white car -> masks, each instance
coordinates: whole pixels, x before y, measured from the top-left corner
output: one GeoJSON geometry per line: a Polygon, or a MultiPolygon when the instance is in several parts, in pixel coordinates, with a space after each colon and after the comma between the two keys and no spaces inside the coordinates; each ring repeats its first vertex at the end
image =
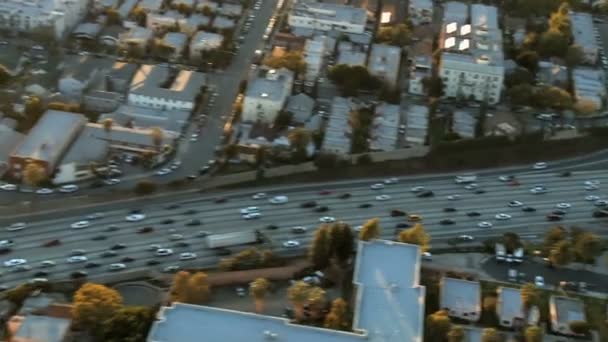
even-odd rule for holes
{"type": "Polygon", "coordinates": [[[149,245],[147,249],[150,251],[156,251],[160,249],[162,249],[161,245],[157,244],[151,244],[153,245],[149,245]]]}
{"type": "Polygon", "coordinates": [[[377,183],[372,185],[371,184],[370,189],[375,190],[380,190],[385,188],[384,184],[380,183],[377,183]]]}
{"type": "Polygon", "coordinates": [[[272,204],[284,204],[288,202],[288,197],[283,195],[279,195],[281,196],[275,196],[273,197],[268,201],[272,204]]]}
{"type": "Polygon", "coordinates": [[[478,184],[474,183],[473,183],[466,185],[464,188],[467,190],[474,190],[478,188],[478,184]]]}
{"type": "Polygon", "coordinates": [[[26,223],[20,222],[16,223],[14,223],[7,227],[6,230],[9,231],[18,231],[23,229],[26,228],[26,223]]]}
{"type": "Polygon", "coordinates": [[[588,201],[596,201],[600,199],[600,197],[596,195],[589,195],[585,197],[585,200],[588,201]]]}
{"type": "Polygon", "coordinates": [[[17,186],[15,184],[11,184],[7,183],[0,186],[0,189],[6,191],[13,191],[17,190],[17,186]]]}
{"type": "Polygon", "coordinates": [[[513,178],[514,177],[510,176],[503,175],[498,177],[498,180],[502,182],[507,182],[512,180],[513,178]]]}
{"type": "Polygon", "coordinates": [[[548,167],[547,163],[543,162],[537,162],[531,167],[535,170],[542,170],[547,168],[548,167]]]}
{"type": "Polygon", "coordinates": [[[0,240],[0,248],[10,247],[14,245],[14,244],[13,240],[9,240],[11,239],[7,240],[0,240]]]}
{"type": "Polygon", "coordinates": [[[55,191],[53,189],[47,188],[42,188],[37,190],[36,189],[36,194],[46,195],[47,194],[51,194],[55,191]]]}
{"type": "Polygon", "coordinates": [[[181,240],[183,239],[183,235],[179,234],[171,234],[169,237],[170,240],[173,241],[181,240]]]}
{"type": "Polygon", "coordinates": [[[258,219],[262,217],[261,213],[257,212],[253,212],[251,213],[243,214],[242,217],[243,219],[248,220],[254,219],[258,219]]]}
{"type": "Polygon", "coordinates": [[[163,176],[168,174],[172,172],[173,171],[169,168],[165,168],[158,170],[155,174],[158,176],[163,176]]]}
{"type": "Polygon", "coordinates": [[[94,220],[102,218],[105,216],[103,213],[97,212],[99,213],[94,213],[87,216],[87,220],[94,220]]]}
{"type": "Polygon", "coordinates": [[[49,260],[44,260],[39,263],[40,268],[46,268],[53,267],[57,264],[53,261],[49,260]]]}
{"type": "Polygon", "coordinates": [[[173,250],[171,249],[164,248],[160,248],[155,251],[155,255],[158,256],[169,256],[173,254],[173,250]]]}
{"type": "Polygon", "coordinates": [[[446,197],[448,200],[453,201],[458,200],[462,197],[461,196],[457,194],[455,195],[450,195],[446,197]]]}
{"type": "Polygon", "coordinates": [[[248,207],[240,210],[240,213],[244,215],[247,214],[253,213],[257,213],[261,211],[260,210],[258,207],[248,207]]]}
{"type": "Polygon", "coordinates": [[[571,208],[571,204],[569,203],[563,202],[556,204],[556,208],[561,209],[567,209],[571,208]]]}
{"type": "Polygon", "coordinates": [[[128,222],[138,222],[143,220],[147,217],[143,214],[131,214],[127,216],[126,215],[125,220],[128,222]]]}
{"type": "Polygon", "coordinates": [[[508,204],[509,207],[519,207],[523,206],[523,203],[519,201],[515,200],[511,201],[508,204]]]}
{"type": "Polygon", "coordinates": [[[492,223],[491,222],[483,221],[481,222],[479,222],[478,225],[479,228],[490,228],[492,227],[492,223]]]}
{"type": "Polygon", "coordinates": [[[600,185],[600,181],[596,180],[588,180],[584,182],[584,185],[586,185],[599,186],[600,185]]]}
{"type": "Polygon", "coordinates": [[[463,241],[473,241],[474,239],[474,237],[470,235],[460,235],[458,238],[463,241]]]}
{"type": "Polygon", "coordinates": [[[595,207],[596,206],[599,207],[603,207],[608,206],[608,200],[603,200],[601,199],[594,202],[595,207]]]}
{"type": "Polygon", "coordinates": [[[393,184],[398,183],[398,178],[392,177],[390,178],[389,178],[385,180],[384,179],[384,184],[393,184]]]}
{"type": "Polygon", "coordinates": [[[544,287],[545,284],[544,279],[542,276],[535,276],[534,283],[537,287],[544,287]]]}
{"type": "Polygon", "coordinates": [[[376,196],[376,200],[381,201],[386,201],[391,199],[391,196],[387,195],[378,195],[380,196],[376,196]]]}
{"type": "Polygon", "coordinates": [[[266,193],[257,193],[252,196],[252,199],[257,200],[266,198],[266,193]]]}
{"type": "Polygon", "coordinates": [[[283,243],[283,246],[286,248],[294,248],[300,246],[300,243],[298,241],[292,240],[288,240],[283,243]]]}
{"type": "Polygon", "coordinates": [[[423,186],[417,186],[412,188],[411,187],[411,192],[416,193],[417,193],[421,192],[425,190],[425,187],[423,186]]]}
{"type": "Polygon", "coordinates": [[[10,259],[12,260],[5,261],[4,264],[5,267],[12,267],[20,265],[23,265],[27,263],[27,260],[25,259],[10,259]]]}
{"type": "Polygon", "coordinates": [[[78,263],[85,262],[89,259],[85,256],[71,256],[73,257],[69,257],[67,260],[68,263],[78,263]]]}
{"type": "Polygon", "coordinates": [[[305,233],[307,231],[307,227],[303,226],[294,226],[296,227],[292,227],[291,229],[293,233],[305,233]]]}
{"type": "Polygon", "coordinates": [[[72,224],[69,226],[73,229],[80,229],[85,228],[90,226],[90,222],[85,220],[81,221],[79,221],[72,224]]]}
{"type": "Polygon", "coordinates": [[[319,219],[320,222],[325,223],[331,223],[335,222],[335,218],[333,217],[328,216],[324,216],[319,219]]]}
{"type": "Polygon", "coordinates": [[[181,165],[181,161],[176,161],[171,164],[170,169],[174,170],[178,169],[181,165]]]}
{"type": "Polygon", "coordinates": [[[585,185],[584,189],[587,191],[592,191],[597,190],[600,188],[596,185],[588,184],[590,185],[585,185]]]}
{"type": "Polygon", "coordinates": [[[511,215],[503,213],[498,213],[500,214],[496,214],[495,217],[498,220],[507,220],[511,219],[511,215]]]}
{"type": "Polygon", "coordinates": [[[79,190],[79,188],[78,186],[73,184],[68,184],[70,185],[65,185],[60,187],[59,190],[60,192],[65,193],[71,193],[75,192],[79,190]]]}
{"type": "Polygon", "coordinates": [[[104,181],[104,184],[110,186],[118,184],[122,181],[121,180],[116,178],[112,178],[104,181]]]}
{"type": "Polygon", "coordinates": [[[547,189],[544,187],[538,186],[536,186],[530,189],[530,193],[535,194],[542,194],[547,193],[547,189]]]}
{"type": "Polygon", "coordinates": [[[126,269],[126,265],[122,263],[112,263],[114,264],[110,264],[108,268],[109,271],[118,271],[126,269]]]}
{"type": "Polygon", "coordinates": [[[196,258],[198,256],[194,253],[190,252],[184,252],[186,253],[181,253],[179,257],[180,260],[191,260],[196,258]]]}
{"type": "Polygon", "coordinates": [[[429,252],[423,252],[422,255],[422,259],[428,261],[432,261],[432,254],[429,252]]]}

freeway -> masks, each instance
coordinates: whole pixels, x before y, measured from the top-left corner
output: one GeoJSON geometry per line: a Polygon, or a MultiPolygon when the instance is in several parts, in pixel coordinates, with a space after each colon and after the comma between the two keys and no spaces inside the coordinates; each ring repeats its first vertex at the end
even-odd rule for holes
{"type": "MultiPolygon", "coordinates": [[[[545,215],[554,209],[558,203],[567,202],[571,205],[562,223],[566,225],[578,225],[603,235],[608,221],[591,218],[595,203],[584,198],[590,194],[608,199],[603,186],[608,183],[608,174],[604,171],[579,171],[568,177],[558,177],[554,171],[546,172],[526,172],[518,174],[519,186],[509,186],[492,174],[481,175],[477,183],[486,193],[477,194],[461,185],[455,184],[452,177],[423,177],[403,179],[380,190],[370,190],[370,185],[380,180],[347,183],[340,186],[324,185],[330,194],[320,195],[318,187],[306,187],[277,192],[266,189],[269,196],[288,194],[289,202],[282,205],[271,205],[267,199],[253,200],[250,196],[256,191],[235,193],[226,198],[226,203],[215,203],[212,197],[190,196],[178,200],[138,203],[137,207],[118,205],[103,212],[104,217],[91,221],[91,226],[83,229],[71,229],[69,225],[101,209],[92,209],[85,212],[67,213],[28,218],[26,229],[17,232],[0,231],[0,239],[11,239],[15,243],[10,254],[2,256],[2,262],[15,258],[25,258],[33,270],[13,273],[11,267],[4,267],[1,283],[8,287],[35,277],[40,261],[51,260],[57,263],[55,267],[47,269],[49,279],[66,279],[74,270],[84,270],[84,263],[68,264],[66,260],[72,250],[84,249],[89,260],[101,264],[98,268],[86,269],[91,274],[105,274],[108,264],[120,262],[126,256],[135,259],[127,263],[127,270],[151,268],[162,270],[167,266],[200,267],[214,265],[219,259],[215,251],[206,249],[197,233],[202,230],[214,233],[259,229],[266,234],[269,240],[262,248],[269,248],[278,253],[302,253],[310,242],[321,216],[331,216],[348,223],[354,228],[373,216],[381,219],[382,238],[393,239],[396,233],[395,225],[406,220],[402,217],[391,217],[390,210],[396,209],[423,216],[423,224],[436,242],[464,234],[471,235],[478,239],[510,232],[517,232],[525,236],[540,236],[553,223],[546,221],[545,215]],[[259,206],[262,215],[261,219],[244,221],[238,211],[247,206],[259,206]],[[156,258],[149,247],[152,243],[174,249],[175,255],[156,258]],[[138,209],[147,216],[143,221],[135,223],[125,222],[125,216],[133,209],[138,209]],[[415,186],[423,186],[436,194],[431,198],[418,198],[409,190],[415,186]],[[320,213],[300,207],[305,201],[314,201],[329,208],[328,212],[320,213]],[[117,251],[117,256],[104,258],[100,254],[119,242],[127,247],[117,251]],[[507,203],[516,200],[535,208],[536,212],[523,212],[520,207],[510,208],[507,203]],[[540,184],[546,186],[549,193],[536,195],[530,193],[529,188],[540,184]],[[598,180],[600,189],[593,191],[584,190],[584,181],[598,180]],[[198,259],[180,262],[178,255],[183,252],[195,252],[198,259]],[[282,244],[289,240],[297,240],[301,247],[285,249],[282,244]],[[184,239],[178,242],[189,244],[180,246],[169,238],[171,234],[182,234],[184,239]],[[308,231],[300,235],[291,231],[292,226],[306,226],[308,231]],[[42,247],[43,243],[59,238],[61,245],[54,247],[42,247]],[[186,226],[189,219],[200,219],[202,226],[186,226]],[[137,230],[145,226],[155,227],[153,232],[141,234],[137,230]],[[492,222],[492,228],[478,228],[480,221],[492,222]],[[495,217],[501,212],[510,215],[511,219],[499,220],[495,217]],[[375,200],[377,195],[387,195],[391,198],[386,201],[375,200]],[[445,226],[439,222],[449,218],[455,223],[445,226]],[[466,212],[477,211],[480,217],[468,217],[466,212]],[[146,265],[153,258],[160,263],[154,266],[146,265]],[[352,196],[347,200],[338,197],[347,192],[352,196]],[[461,195],[459,200],[446,199],[451,195],[461,195]],[[117,231],[107,231],[110,225],[118,226],[117,231]],[[447,207],[455,208],[456,212],[444,212],[447,207]],[[173,219],[174,223],[162,224],[165,219],[173,219]],[[267,225],[277,225],[278,229],[267,229],[267,225]],[[371,204],[370,208],[359,208],[363,204],[371,204]],[[169,204],[178,205],[169,209],[169,204]]],[[[0,223],[5,227],[15,222],[4,219],[0,223]]]]}

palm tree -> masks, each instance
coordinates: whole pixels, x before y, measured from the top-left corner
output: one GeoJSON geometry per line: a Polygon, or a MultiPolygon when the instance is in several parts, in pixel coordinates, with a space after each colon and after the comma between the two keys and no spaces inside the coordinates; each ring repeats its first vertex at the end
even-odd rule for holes
{"type": "Polygon", "coordinates": [[[249,289],[250,295],[254,298],[255,304],[255,310],[258,314],[264,312],[264,298],[267,293],[270,284],[268,280],[264,278],[258,278],[251,282],[249,289]]]}
{"type": "Polygon", "coordinates": [[[22,176],[24,183],[30,186],[37,186],[48,178],[47,177],[46,170],[40,165],[34,162],[29,161],[26,165],[23,172],[22,176]]]}
{"type": "Polygon", "coordinates": [[[109,134],[111,132],[113,125],[113,119],[109,118],[105,118],[102,123],[104,128],[105,132],[109,134]]]}
{"type": "Polygon", "coordinates": [[[308,298],[308,293],[310,289],[310,285],[305,282],[301,281],[297,281],[292,285],[288,288],[288,299],[292,304],[294,309],[294,313],[296,321],[300,321],[304,316],[304,305],[308,298]]]}
{"type": "Polygon", "coordinates": [[[149,134],[152,139],[153,143],[156,147],[159,150],[162,143],[164,138],[164,134],[161,128],[157,127],[152,127],[150,130],[149,134]]]}

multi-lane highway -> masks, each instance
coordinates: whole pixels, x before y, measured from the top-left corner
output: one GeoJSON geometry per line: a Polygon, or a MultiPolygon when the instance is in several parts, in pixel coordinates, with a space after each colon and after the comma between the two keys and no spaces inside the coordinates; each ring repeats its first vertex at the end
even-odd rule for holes
{"type": "MultiPolygon", "coordinates": [[[[562,223],[568,225],[574,224],[604,234],[608,220],[592,218],[591,212],[598,207],[584,198],[592,194],[607,199],[608,173],[601,171],[579,171],[568,177],[560,177],[554,172],[529,172],[516,175],[521,185],[515,186],[499,181],[495,175],[480,176],[476,184],[486,192],[479,195],[455,183],[452,177],[401,180],[395,184],[389,184],[380,190],[369,189],[374,181],[325,186],[328,194],[320,194],[319,187],[304,188],[277,192],[267,191],[269,196],[286,194],[290,202],[280,205],[269,204],[268,199],[254,200],[250,197],[260,189],[228,195],[226,203],[215,203],[213,198],[203,198],[199,195],[161,203],[157,201],[138,203],[136,207],[120,206],[105,210],[103,219],[91,220],[90,228],[72,229],[70,225],[101,209],[48,214],[39,217],[19,218],[28,225],[25,229],[16,232],[0,231],[0,240],[9,239],[14,241],[12,251],[1,258],[2,262],[15,258],[26,259],[32,270],[13,273],[13,267],[3,267],[2,284],[8,286],[33,278],[38,271],[47,271],[49,279],[65,279],[75,270],[84,270],[85,263],[68,264],[66,260],[72,250],[83,249],[90,262],[99,263],[99,267],[85,270],[90,274],[104,274],[111,263],[118,263],[127,256],[135,260],[125,263],[128,270],[151,268],[161,270],[170,265],[189,266],[211,265],[219,261],[216,251],[205,249],[202,238],[196,236],[200,230],[217,233],[259,229],[265,233],[273,243],[264,247],[285,253],[282,243],[288,240],[296,240],[301,243],[300,248],[291,249],[292,253],[304,250],[311,240],[314,230],[322,216],[331,216],[348,223],[354,228],[373,216],[381,218],[382,238],[394,238],[396,224],[406,222],[405,217],[391,217],[390,210],[395,209],[422,216],[424,224],[436,243],[462,234],[471,235],[479,239],[512,231],[526,236],[541,235],[553,222],[547,222],[546,215],[562,202],[570,203],[562,223]],[[242,220],[239,210],[250,205],[260,207],[262,218],[254,220],[242,220]],[[156,257],[149,247],[152,243],[173,249],[175,254],[165,257],[156,257]],[[147,216],[142,222],[126,222],[125,217],[132,209],[138,209],[147,216]],[[434,192],[434,198],[418,198],[410,189],[420,185],[434,192]],[[301,203],[315,200],[319,206],[328,206],[329,212],[319,213],[310,208],[302,208],[301,203]],[[104,258],[101,253],[120,243],[127,245],[124,249],[117,250],[117,256],[104,258]],[[521,201],[523,205],[535,208],[536,212],[524,212],[521,207],[508,207],[509,201],[521,201]],[[535,195],[529,192],[534,185],[545,185],[548,193],[535,195]],[[197,254],[196,260],[180,261],[179,254],[183,252],[193,252],[197,254]],[[591,191],[585,189],[585,181],[598,181],[599,189],[591,191]],[[53,260],[57,265],[47,269],[37,267],[44,260],[53,260]],[[292,226],[306,226],[309,230],[303,234],[292,233],[292,226]],[[43,247],[44,242],[60,239],[61,245],[53,247],[43,247]],[[202,226],[185,226],[186,222],[192,219],[202,220],[202,226]],[[137,230],[145,226],[155,227],[153,232],[141,234],[137,230]],[[170,241],[170,234],[183,234],[184,240],[170,241]],[[492,228],[479,228],[478,224],[483,221],[491,222],[492,228]],[[497,220],[496,214],[509,214],[511,219],[497,220]],[[388,201],[377,201],[377,195],[389,195],[388,201]],[[455,224],[443,225],[439,221],[450,218],[455,224]],[[146,264],[154,258],[160,264],[152,266],[146,264]],[[478,212],[480,217],[469,217],[466,213],[478,212]],[[450,195],[460,195],[459,200],[448,200],[450,195]],[[347,192],[352,196],[346,200],[339,197],[347,192]],[[165,219],[172,219],[175,223],[161,224],[165,219]],[[447,207],[454,208],[456,212],[444,212],[447,207]],[[190,246],[179,247],[175,244],[184,242],[190,246]],[[117,230],[109,231],[111,225],[119,226],[117,230]],[[370,208],[361,208],[361,204],[371,204],[370,208]],[[266,229],[270,225],[277,225],[278,229],[266,229]],[[177,208],[168,209],[170,204],[178,204],[177,208]]],[[[3,220],[2,225],[7,226],[16,222],[3,220]]]]}

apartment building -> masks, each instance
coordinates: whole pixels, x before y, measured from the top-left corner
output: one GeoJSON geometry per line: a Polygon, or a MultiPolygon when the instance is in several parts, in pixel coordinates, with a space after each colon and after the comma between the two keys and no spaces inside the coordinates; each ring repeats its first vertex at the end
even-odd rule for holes
{"type": "Polygon", "coordinates": [[[36,30],[50,30],[56,39],[61,39],[68,33],[81,21],[85,14],[89,3],[85,1],[68,0],[64,1],[42,0],[5,0],[0,3],[0,28],[8,30],[13,30],[26,33],[36,30]]]}
{"type": "Polygon", "coordinates": [[[367,19],[367,14],[364,9],[340,4],[311,2],[307,1],[300,1],[295,4],[288,18],[288,22],[291,27],[321,31],[331,31],[333,30],[346,33],[362,34],[365,30],[365,26],[367,19]]]}
{"type": "Polygon", "coordinates": [[[427,24],[431,23],[433,18],[433,0],[410,0],[408,10],[409,19],[411,20],[414,25],[427,24]]]}
{"type": "Polygon", "coordinates": [[[272,124],[279,111],[283,108],[288,98],[291,94],[294,76],[293,72],[284,68],[276,69],[261,68],[256,78],[250,81],[245,94],[243,105],[242,120],[245,122],[258,122],[272,124]]]}
{"type": "Polygon", "coordinates": [[[307,40],[305,46],[303,55],[306,63],[306,80],[312,82],[316,80],[322,70],[324,58],[326,50],[326,36],[316,36],[313,38],[307,40]]]}
{"type": "Polygon", "coordinates": [[[399,75],[399,71],[401,60],[401,50],[399,47],[383,44],[373,44],[372,47],[368,63],[368,69],[370,74],[379,78],[391,86],[395,86],[397,83],[399,75]]]}
{"type": "Polygon", "coordinates": [[[584,58],[584,63],[594,65],[597,63],[599,52],[599,48],[594,33],[593,17],[590,13],[576,12],[570,12],[569,15],[571,22],[571,29],[574,41],[574,44],[580,47],[583,53],[584,58]]]}

